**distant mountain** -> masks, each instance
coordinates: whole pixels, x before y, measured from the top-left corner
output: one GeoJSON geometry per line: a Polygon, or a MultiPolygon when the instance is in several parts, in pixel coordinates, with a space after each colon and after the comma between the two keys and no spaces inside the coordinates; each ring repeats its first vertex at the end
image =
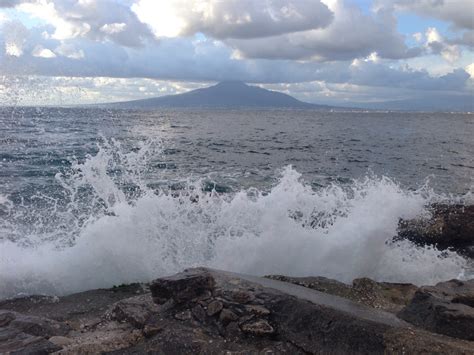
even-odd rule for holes
{"type": "Polygon", "coordinates": [[[244,107],[255,108],[299,108],[320,109],[324,110],[334,108],[329,106],[311,104],[297,100],[293,97],[283,93],[269,90],[254,86],[250,86],[242,82],[236,81],[225,81],[213,86],[194,90],[181,94],[138,100],[108,104],[107,106],[122,108],[140,108],[147,109],[164,107],[173,108],[193,107],[214,108],[244,107]]]}

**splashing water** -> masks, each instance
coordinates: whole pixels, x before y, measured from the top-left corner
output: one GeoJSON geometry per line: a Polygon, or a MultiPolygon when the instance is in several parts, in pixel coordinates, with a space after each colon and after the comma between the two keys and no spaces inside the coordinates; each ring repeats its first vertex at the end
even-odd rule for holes
{"type": "Polygon", "coordinates": [[[160,153],[160,142],[149,141],[127,153],[116,140],[104,140],[95,156],[89,156],[83,161],[73,161],[68,171],[55,177],[63,189],[62,197],[35,196],[45,202],[44,209],[31,211],[15,205],[5,196],[0,197],[0,229],[7,237],[0,240],[0,297],[8,297],[27,293],[62,294],[123,283],[149,280],[194,266],[207,266],[252,274],[321,275],[348,282],[357,277],[367,276],[377,280],[429,284],[448,279],[466,277],[467,261],[453,252],[440,252],[432,248],[417,247],[407,241],[394,243],[389,242],[396,233],[399,218],[412,218],[424,212],[424,205],[443,199],[425,186],[416,191],[405,191],[391,179],[371,176],[355,181],[349,186],[333,185],[314,191],[292,167],[284,167],[278,181],[270,191],[250,189],[224,195],[204,191],[200,180],[187,182],[181,191],[153,190],[145,184],[148,158],[160,153]]]}

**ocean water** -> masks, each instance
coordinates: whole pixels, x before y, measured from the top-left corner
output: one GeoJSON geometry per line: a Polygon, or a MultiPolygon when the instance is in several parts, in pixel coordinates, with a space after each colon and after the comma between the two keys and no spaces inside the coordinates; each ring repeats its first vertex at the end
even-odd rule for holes
{"type": "Polygon", "coordinates": [[[194,266],[207,266],[251,274],[322,275],[346,282],[365,276],[378,280],[430,284],[449,279],[474,277],[472,262],[454,253],[418,247],[408,242],[391,243],[400,218],[411,218],[428,213],[426,206],[434,202],[474,203],[474,116],[465,114],[425,113],[327,112],[293,110],[184,110],[136,111],[75,108],[3,108],[0,114],[0,298],[27,294],[61,294],[137,281],[146,281],[194,266]]]}

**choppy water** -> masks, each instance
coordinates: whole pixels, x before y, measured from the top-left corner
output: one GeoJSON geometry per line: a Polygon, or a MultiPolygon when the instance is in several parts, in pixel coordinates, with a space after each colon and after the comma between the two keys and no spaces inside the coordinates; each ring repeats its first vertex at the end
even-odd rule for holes
{"type": "Polygon", "coordinates": [[[450,278],[472,276],[468,261],[453,253],[443,253],[427,248],[418,248],[407,242],[395,245],[388,242],[395,233],[399,218],[410,218],[425,212],[426,204],[438,201],[472,201],[474,181],[474,116],[461,114],[379,113],[326,113],[294,110],[238,111],[111,111],[96,109],[21,109],[0,109],[0,297],[26,293],[58,294],[140,280],[147,280],[191,266],[203,265],[256,274],[322,275],[346,281],[365,275],[380,280],[431,283],[450,278]]]}

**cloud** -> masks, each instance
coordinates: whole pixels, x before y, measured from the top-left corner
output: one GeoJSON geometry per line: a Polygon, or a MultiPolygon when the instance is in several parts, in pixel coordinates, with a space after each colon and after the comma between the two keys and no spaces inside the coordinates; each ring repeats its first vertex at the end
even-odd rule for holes
{"type": "Polygon", "coordinates": [[[32,56],[42,58],[55,58],[56,56],[56,54],[49,49],[47,48],[45,48],[40,45],[37,45],[32,52],[32,56]]]}
{"type": "Polygon", "coordinates": [[[31,32],[22,45],[24,53],[21,57],[5,56],[0,69],[0,75],[5,74],[88,77],[143,78],[166,80],[195,81],[209,82],[233,79],[257,83],[289,83],[313,81],[323,81],[330,83],[426,90],[464,90],[469,75],[462,69],[440,77],[430,76],[427,71],[410,69],[406,66],[395,67],[392,62],[383,60],[375,53],[369,54],[365,60],[361,59],[345,61],[327,62],[256,59],[238,60],[234,58],[232,50],[221,42],[210,39],[197,40],[189,38],[168,38],[142,48],[132,48],[124,47],[112,42],[101,43],[83,39],[63,41],[42,37],[41,31],[31,32]]]}
{"type": "Polygon", "coordinates": [[[374,6],[376,10],[389,8],[400,11],[411,11],[423,16],[433,17],[448,22],[461,29],[474,29],[474,22],[472,9],[473,5],[472,0],[376,0],[374,6]]]}
{"type": "Polygon", "coordinates": [[[127,1],[102,0],[98,1],[88,0],[38,0],[36,1],[19,3],[17,9],[43,21],[52,26],[53,30],[47,32],[52,39],[65,40],[79,38],[86,38],[96,41],[111,41],[124,46],[135,47],[142,46],[146,41],[154,38],[147,24],[143,24],[131,10],[127,1]]]}
{"type": "MultiPolygon", "coordinates": [[[[474,47],[474,32],[465,21],[464,17],[450,10],[440,15],[438,7],[459,8],[461,2],[436,0],[376,0],[372,11],[361,10],[352,0],[188,0],[161,1],[141,0],[51,0],[11,1],[0,0],[0,7],[17,7],[7,13],[24,12],[18,17],[32,20],[25,25],[2,16],[0,20],[0,75],[42,77],[37,87],[60,84],[62,93],[76,93],[71,85],[82,85],[88,96],[83,99],[89,102],[102,98],[119,100],[159,95],[164,85],[154,86],[155,81],[204,83],[233,79],[278,86],[308,101],[324,99],[334,104],[339,100],[369,100],[406,99],[412,97],[434,98],[472,95],[474,84],[467,47],[474,47]],[[414,47],[406,46],[407,38],[398,31],[397,17],[402,10],[449,21],[453,35],[449,36],[434,27],[419,30],[409,38],[414,47]],[[443,70],[433,70],[434,63],[443,66],[443,70]],[[54,77],[73,77],[55,82],[54,77]]],[[[178,92],[177,86],[166,86],[169,93],[178,92]]]]}
{"type": "Polygon", "coordinates": [[[408,67],[392,68],[387,65],[371,62],[356,60],[350,67],[350,79],[346,82],[357,85],[399,88],[418,90],[439,91],[437,90],[448,91],[464,91],[466,87],[466,83],[469,78],[469,74],[463,69],[457,69],[452,72],[442,76],[437,77],[431,76],[426,70],[415,70],[408,67]]]}
{"type": "Polygon", "coordinates": [[[365,13],[361,9],[342,0],[335,0],[328,3],[335,16],[333,22],[326,28],[287,34],[263,39],[245,40],[230,40],[225,42],[237,50],[237,56],[249,58],[294,59],[309,59],[321,61],[342,60],[348,60],[359,57],[364,57],[375,51],[380,57],[396,59],[415,56],[421,53],[420,48],[407,48],[404,36],[398,33],[396,27],[396,19],[388,13],[381,13],[374,17],[365,13]]]}
{"type": "Polygon", "coordinates": [[[217,39],[236,38],[257,38],[277,35],[325,27],[333,20],[333,15],[326,5],[318,0],[268,0],[264,1],[246,0],[228,0],[224,1],[214,0],[169,0],[165,1],[147,0],[140,0],[131,7],[140,20],[150,26],[157,37],[168,37],[187,36],[200,32],[217,39]]]}
{"type": "Polygon", "coordinates": [[[22,3],[30,1],[28,0],[0,0],[0,8],[12,8],[22,3]]]}
{"type": "Polygon", "coordinates": [[[451,44],[442,37],[436,28],[432,27],[427,29],[426,34],[426,42],[425,47],[435,54],[439,54],[448,62],[452,63],[459,59],[461,54],[461,50],[457,45],[451,44]]]}

